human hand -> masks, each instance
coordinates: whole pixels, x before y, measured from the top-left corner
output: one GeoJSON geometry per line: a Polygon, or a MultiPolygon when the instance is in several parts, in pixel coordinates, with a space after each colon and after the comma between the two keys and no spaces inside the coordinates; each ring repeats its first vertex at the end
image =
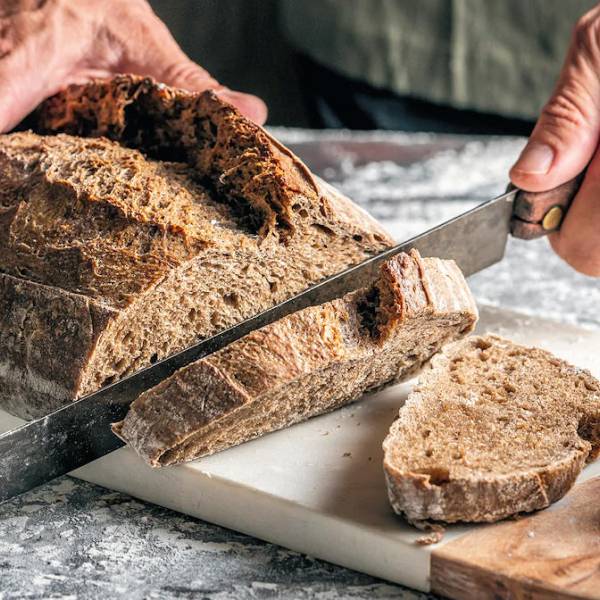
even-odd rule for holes
{"type": "Polygon", "coordinates": [[[573,178],[589,164],[584,180],[559,231],[550,235],[550,243],[557,254],[578,271],[591,276],[600,276],[600,153],[598,146],[600,135],[600,3],[578,21],[557,85],[552,96],[544,108],[525,148],[510,172],[512,182],[517,186],[528,191],[544,191],[555,187],[573,178]]]}
{"type": "Polygon", "coordinates": [[[28,0],[0,0],[0,128],[0,132],[8,131],[17,124],[42,101],[72,83],[81,83],[95,77],[108,77],[116,73],[131,73],[150,76],[168,85],[194,91],[213,89],[225,100],[236,106],[244,114],[261,125],[266,120],[267,110],[262,100],[252,95],[230,90],[220,84],[206,71],[187,57],[173,38],[164,23],[154,14],[146,0],[28,0]]]}

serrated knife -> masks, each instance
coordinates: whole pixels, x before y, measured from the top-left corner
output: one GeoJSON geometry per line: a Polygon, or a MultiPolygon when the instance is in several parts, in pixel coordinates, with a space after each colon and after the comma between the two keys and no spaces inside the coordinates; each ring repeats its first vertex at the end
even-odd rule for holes
{"type": "Polygon", "coordinates": [[[214,336],[43,417],[0,435],[0,502],[12,497],[69,472],[122,446],[123,442],[112,433],[110,424],[124,418],[131,402],[141,394],[186,365],[212,353],[253,331],[300,309],[329,301],[346,293],[367,285],[374,280],[380,263],[401,252],[416,248],[424,255],[456,260],[466,277],[502,260],[509,235],[525,239],[539,237],[558,228],[579,186],[582,176],[548,192],[536,194],[510,188],[506,193],[336,275],[330,277],[286,301],[214,336]]]}

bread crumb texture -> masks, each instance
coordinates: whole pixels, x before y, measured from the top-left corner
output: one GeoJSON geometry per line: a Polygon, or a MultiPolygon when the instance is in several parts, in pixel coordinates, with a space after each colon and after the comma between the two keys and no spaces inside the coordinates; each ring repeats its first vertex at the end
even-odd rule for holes
{"type": "Polygon", "coordinates": [[[460,338],[473,329],[478,312],[461,272],[452,261],[421,257],[414,252],[398,255],[382,266],[379,278],[372,286],[328,303],[299,311],[248,335],[227,347],[184,368],[134,401],[124,421],[114,425],[114,431],[126,441],[151,465],[156,467],[190,460],[213,453],[352,402],[364,394],[412,376],[447,342],[460,338]]]}
{"type": "Polygon", "coordinates": [[[417,525],[430,520],[449,522],[463,521],[492,522],[519,513],[543,508],[562,497],[570,488],[586,462],[595,459],[600,452],[600,384],[590,373],[572,366],[541,349],[523,347],[496,336],[471,337],[448,346],[431,361],[431,368],[426,371],[402,408],[384,443],[384,466],[390,501],[395,511],[417,525]]]}

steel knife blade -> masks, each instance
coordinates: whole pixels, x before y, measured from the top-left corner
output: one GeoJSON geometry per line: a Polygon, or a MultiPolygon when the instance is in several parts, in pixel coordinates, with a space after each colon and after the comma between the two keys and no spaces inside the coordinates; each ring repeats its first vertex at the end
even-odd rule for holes
{"type": "Polygon", "coordinates": [[[514,189],[467,212],[320,282],[288,300],[113,384],[103,388],[43,417],[0,435],[0,502],[26,491],[71,471],[122,446],[123,442],[111,432],[111,423],[123,419],[131,402],[138,396],[186,365],[212,353],[253,331],[305,307],[322,303],[369,284],[375,279],[380,263],[401,252],[416,248],[425,256],[454,259],[467,277],[503,259],[512,221],[514,234],[514,206],[520,190],[514,189]]]}

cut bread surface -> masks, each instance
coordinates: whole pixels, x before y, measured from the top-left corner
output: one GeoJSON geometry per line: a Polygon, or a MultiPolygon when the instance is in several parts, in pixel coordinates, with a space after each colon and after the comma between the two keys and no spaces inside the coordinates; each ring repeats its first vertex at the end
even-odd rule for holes
{"type": "Polygon", "coordinates": [[[390,501],[395,511],[414,523],[433,520],[448,522],[464,521],[491,522],[519,513],[543,508],[560,498],[569,490],[586,462],[600,454],[600,384],[589,372],[578,369],[540,349],[523,347],[496,336],[489,336],[471,337],[448,346],[431,361],[431,368],[424,372],[393,425],[384,443],[384,466],[390,501]]]}
{"type": "Polygon", "coordinates": [[[354,401],[363,394],[411,376],[444,344],[471,331],[477,319],[476,307],[462,274],[454,262],[430,258],[421,259],[417,252],[396,256],[382,266],[379,279],[372,286],[320,306],[304,309],[250,334],[218,352],[184,368],[134,401],[125,419],[113,427],[114,431],[129,444],[152,466],[161,466],[190,460],[219,451],[354,401]]]}
{"type": "Polygon", "coordinates": [[[211,92],[192,94],[160,85],[147,78],[123,76],[70,88],[45,103],[39,110],[40,131],[49,135],[27,132],[0,136],[0,365],[0,406],[21,417],[35,417],[108,384],[288,298],[316,282],[391,246],[393,241],[377,223],[347,199],[322,185],[290,151],[211,92]]]}

